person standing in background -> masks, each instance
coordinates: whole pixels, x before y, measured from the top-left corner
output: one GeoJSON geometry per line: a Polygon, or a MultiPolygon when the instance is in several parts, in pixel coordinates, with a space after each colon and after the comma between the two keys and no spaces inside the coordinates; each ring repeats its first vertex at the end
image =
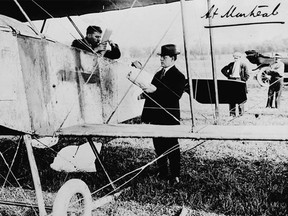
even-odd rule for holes
{"type": "Polygon", "coordinates": [[[284,84],[283,78],[284,74],[284,63],[280,60],[281,56],[278,54],[276,54],[272,57],[274,58],[272,63],[271,63],[269,68],[266,71],[267,75],[270,76],[269,82],[268,97],[267,101],[266,108],[273,108],[272,103],[273,105],[274,96],[275,94],[275,108],[279,108],[280,106],[280,99],[282,92],[284,84]]]}

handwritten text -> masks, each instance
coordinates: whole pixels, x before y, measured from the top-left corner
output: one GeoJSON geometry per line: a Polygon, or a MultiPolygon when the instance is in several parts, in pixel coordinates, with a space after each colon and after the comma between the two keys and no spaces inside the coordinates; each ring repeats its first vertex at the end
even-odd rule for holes
{"type": "Polygon", "coordinates": [[[210,8],[206,14],[201,17],[202,18],[207,18],[205,19],[218,17],[223,18],[237,18],[256,17],[260,17],[267,18],[265,17],[275,16],[279,14],[279,10],[280,4],[279,2],[274,8],[269,7],[271,6],[265,5],[256,5],[253,9],[248,11],[249,12],[243,12],[239,11],[238,7],[234,5],[231,6],[228,11],[223,12],[225,13],[220,13],[220,12],[219,8],[214,5],[210,8]]]}

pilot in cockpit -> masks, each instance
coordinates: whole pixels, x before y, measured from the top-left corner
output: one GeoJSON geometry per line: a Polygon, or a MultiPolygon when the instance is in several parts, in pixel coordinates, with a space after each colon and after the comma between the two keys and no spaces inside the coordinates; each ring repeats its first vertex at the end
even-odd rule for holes
{"type": "Polygon", "coordinates": [[[86,31],[86,37],[82,39],[76,39],[73,41],[71,46],[97,54],[110,59],[119,59],[121,55],[121,53],[118,45],[110,40],[101,40],[102,35],[102,31],[101,27],[97,26],[88,26],[87,30],[86,31]],[[107,44],[109,44],[111,48],[112,49],[107,49],[107,44]]]}

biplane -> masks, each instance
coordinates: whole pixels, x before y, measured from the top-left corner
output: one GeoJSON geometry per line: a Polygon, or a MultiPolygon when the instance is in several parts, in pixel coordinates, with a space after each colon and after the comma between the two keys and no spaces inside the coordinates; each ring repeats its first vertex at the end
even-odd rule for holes
{"type": "MultiPolygon", "coordinates": [[[[104,59],[95,55],[60,43],[46,37],[33,24],[32,20],[43,20],[43,29],[45,24],[45,20],[54,17],[61,17],[123,9],[176,2],[178,0],[116,0],[78,0],[68,1],[38,0],[2,0],[0,11],[0,49],[1,53],[0,60],[1,67],[0,76],[1,87],[0,96],[0,129],[1,135],[23,135],[27,150],[37,197],[37,201],[40,215],[47,215],[43,198],[40,179],[32,148],[33,138],[38,137],[55,137],[62,136],[83,137],[87,139],[95,156],[100,157],[91,137],[150,137],[176,137],[184,139],[225,140],[288,140],[287,126],[278,126],[276,131],[272,126],[263,127],[258,130],[243,126],[238,126],[232,130],[225,126],[213,125],[198,129],[187,125],[173,126],[166,126],[135,124],[122,124],[127,120],[132,119],[140,115],[143,107],[143,101],[136,99],[142,90],[132,84],[126,77],[130,66],[119,64],[115,61],[104,59]]],[[[221,80],[191,79],[188,68],[187,91],[191,97],[190,101],[192,105],[194,99],[202,103],[226,103],[233,100],[238,103],[246,101],[245,83],[233,80],[221,80]],[[230,91],[240,90],[239,98],[232,97],[230,91]]],[[[79,193],[88,194],[88,189],[84,182],[75,180],[68,182],[60,190],[53,207],[53,215],[64,215],[67,209],[63,200],[68,200],[73,193],[79,193]],[[76,187],[76,191],[70,189],[76,187]]],[[[91,215],[91,196],[87,195],[84,199],[86,211],[83,215],[91,215]]],[[[181,0],[181,5],[185,2],[181,0]]]]}

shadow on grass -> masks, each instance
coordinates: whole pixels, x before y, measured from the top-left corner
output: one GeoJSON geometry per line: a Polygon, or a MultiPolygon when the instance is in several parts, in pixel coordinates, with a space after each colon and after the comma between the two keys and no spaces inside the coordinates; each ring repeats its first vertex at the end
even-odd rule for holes
{"type": "MultiPolygon", "coordinates": [[[[156,164],[152,164],[133,180],[126,185],[132,188],[121,195],[120,199],[124,201],[135,201],[141,204],[161,204],[167,206],[177,205],[180,206],[185,205],[193,209],[228,215],[287,215],[288,191],[287,176],[288,178],[287,164],[275,164],[265,161],[250,161],[238,160],[234,158],[224,158],[220,160],[206,160],[194,157],[193,152],[182,152],[181,165],[181,183],[172,188],[167,182],[156,179],[155,174],[156,164]]],[[[57,192],[64,182],[71,178],[79,178],[87,183],[91,191],[94,191],[109,183],[102,169],[98,169],[98,173],[66,173],[53,171],[50,166],[56,153],[64,146],[74,144],[78,144],[83,141],[78,139],[62,139],[59,144],[51,149],[34,149],[34,152],[39,170],[43,190],[49,192],[57,192]]],[[[153,160],[155,156],[153,150],[149,149],[138,149],[127,146],[113,146],[107,143],[100,154],[105,167],[112,180],[119,178],[125,174],[142,166],[153,160]]],[[[24,188],[33,188],[32,179],[24,144],[19,151],[12,169],[15,176],[24,188]]],[[[11,162],[17,145],[9,140],[4,142],[0,145],[1,151],[7,162],[11,162]]],[[[1,181],[2,185],[5,179],[2,177],[7,175],[8,170],[2,158],[0,166],[2,176],[1,181]]],[[[113,189],[109,186],[95,195],[101,197],[113,189]]],[[[130,175],[115,184],[117,186],[121,185],[129,179],[133,175],[130,175]]],[[[10,184],[17,186],[13,177],[10,174],[8,178],[10,184]]]]}
{"type": "Polygon", "coordinates": [[[192,152],[184,152],[182,155],[182,161],[181,180],[180,184],[175,187],[171,187],[164,181],[160,181],[153,176],[153,171],[146,170],[137,180],[131,183],[132,189],[128,192],[122,195],[122,199],[127,201],[130,200],[145,204],[151,203],[156,204],[169,205],[188,206],[192,209],[202,210],[227,215],[287,215],[288,192],[287,171],[287,164],[275,164],[265,161],[245,161],[232,158],[224,158],[221,160],[205,160],[194,157],[192,152]]]}

